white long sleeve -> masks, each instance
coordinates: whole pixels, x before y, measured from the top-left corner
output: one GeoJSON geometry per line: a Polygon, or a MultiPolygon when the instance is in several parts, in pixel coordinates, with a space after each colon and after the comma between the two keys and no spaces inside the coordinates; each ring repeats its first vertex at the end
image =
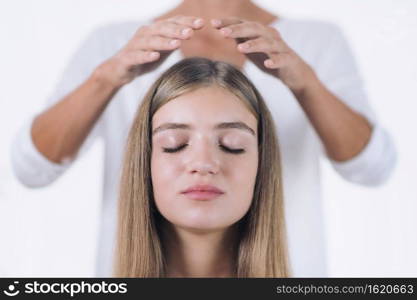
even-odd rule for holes
{"type": "Polygon", "coordinates": [[[386,182],[391,174],[396,164],[396,150],[390,136],[386,130],[375,124],[370,140],[363,150],[357,155],[348,161],[340,162],[330,160],[333,167],[336,171],[348,181],[368,186],[378,186],[386,182]]]}
{"type": "MultiPolygon", "coordinates": [[[[60,175],[64,173],[75,159],[59,164],[53,162],[47,159],[36,147],[33,142],[31,135],[31,129],[34,117],[24,123],[17,133],[11,145],[10,151],[13,170],[16,176],[23,185],[34,188],[47,186],[56,180],[60,175]]],[[[86,80],[96,66],[105,59],[105,53],[100,47],[103,29],[101,28],[90,34],[72,56],[61,77],[51,94],[46,101],[46,107],[51,106],[59,101],[86,80]]],[[[102,123],[100,118],[91,131],[78,152],[77,157],[86,151],[93,143],[96,138],[102,135],[102,123]]]]}
{"type": "Polygon", "coordinates": [[[72,159],[59,164],[51,161],[44,156],[36,147],[33,142],[31,135],[32,121],[33,123],[34,117],[25,123],[19,130],[12,143],[10,152],[13,169],[15,175],[21,183],[27,187],[34,188],[38,188],[46,186],[52,183],[60,177],[71,165],[74,161],[88,150],[101,134],[102,130],[102,126],[101,122],[96,123],[92,130],[84,142],[76,156],[72,159]]]}
{"type": "Polygon", "coordinates": [[[329,159],[334,169],[345,179],[353,183],[369,186],[376,186],[382,184],[387,181],[395,166],[396,162],[396,150],[393,142],[387,130],[379,123],[375,114],[369,105],[362,79],[352,52],[341,31],[336,25],[328,26],[328,35],[327,37],[329,44],[325,51],[321,54],[320,62],[317,69],[317,74],[327,88],[352,109],[366,117],[373,127],[370,140],[363,150],[359,154],[347,161],[339,162],[329,159]]]}
{"type": "Polygon", "coordinates": [[[12,164],[15,175],[21,183],[28,187],[34,188],[46,186],[56,180],[70,166],[71,162],[67,162],[62,164],[58,164],[50,161],[39,152],[33,142],[31,136],[31,128],[33,119],[31,119],[20,129],[12,144],[11,153],[12,164]]]}

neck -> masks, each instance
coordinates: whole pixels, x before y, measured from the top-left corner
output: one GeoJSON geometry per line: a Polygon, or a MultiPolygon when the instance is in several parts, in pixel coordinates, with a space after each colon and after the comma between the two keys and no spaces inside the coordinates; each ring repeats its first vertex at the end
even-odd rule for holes
{"type": "Polygon", "coordinates": [[[168,223],[164,229],[163,239],[164,247],[166,250],[166,259],[167,277],[233,277],[235,272],[234,270],[237,239],[237,232],[235,226],[222,230],[206,232],[198,232],[176,227],[168,223]]]}
{"type": "Polygon", "coordinates": [[[169,16],[178,15],[184,15],[200,17],[208,21],[211,19],[215,19],[231,17],[235,17],[247,20],[256,21],[266,24],[268,24],[277,17],[248,0],[183,0],[181,4],[166,14],[169,16]]]}
{"type": "Polygon", "coordinates": [[[243,17],[243,16],[248,14],[255,5],[251,1],[247,0],[226,0],[228,1],[220,0],[183,0],[183,2],[179,5],[178,9],[189,15],[193,15],[201,17],[205,19],[233,16],[243,17]]]}

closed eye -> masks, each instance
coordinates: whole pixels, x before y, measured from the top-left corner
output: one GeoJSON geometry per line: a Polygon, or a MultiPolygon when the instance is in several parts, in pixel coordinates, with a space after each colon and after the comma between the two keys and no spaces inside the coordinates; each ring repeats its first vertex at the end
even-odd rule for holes
{"type": "Polygon", "coordinates": [[[175,148],[167,148],[163,147],[163,152],[169,153],[173,153],[178,152],[180,151],[188,145],[189,144],[185,144],[181,145],[175,148]]]}
{"type": "Polygon", "coordinates": [[[245,152],[245,150],[243,149],[235,149],[229,148],[223,145],[219,144],[220,147],[223,151],[235,154],[240,154],[245,152]]]}
{"type": "MultiPolygon", "coordinates": [[[[235,149],[229,148],[223,145],[219,144],[219,147],[225,152],[235,154],[240,154],[245,152],[245,150],[243,149],[235,149]]],[[[170,153],[175,153],[180,151],[185,148],[189,144],[184,144],[174,148],[163,148],[163,152],[170,153]]]]}

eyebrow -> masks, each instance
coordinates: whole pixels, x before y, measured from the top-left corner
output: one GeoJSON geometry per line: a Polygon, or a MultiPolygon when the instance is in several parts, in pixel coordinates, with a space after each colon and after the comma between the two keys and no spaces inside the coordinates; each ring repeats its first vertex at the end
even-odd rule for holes
{"type": "MultiPolygon", "coordinates": [[[[215,129],[231,129],[231,128],[243,130],[248,132],[254,136],[255,136],[255,134],[254,130],[244,123],[239,121],[237,122],[225,122],[217,124],[214,128],[215,129]]],[[[164,123],[156,128],[152,131],[152,135],[154,135],[162,131],[170,129],[174,129],[191,130],[192,126],[182,123],[164,123]]]]}

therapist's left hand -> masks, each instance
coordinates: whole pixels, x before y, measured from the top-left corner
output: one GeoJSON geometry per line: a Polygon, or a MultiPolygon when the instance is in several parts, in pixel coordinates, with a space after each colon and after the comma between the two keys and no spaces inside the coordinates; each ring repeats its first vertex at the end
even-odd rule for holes
{"type": "Polygon", "coordinates": [[[236,18],[226,18],[224,19],[215,19],[211,20],[212,26],[218,30],[220,34],[227,38],[232,38],[236,40],[237,44],[237,50],[241,53],[245,54],[252,62],[265,72],[278,78],[295,93],[303,92],[316,78],[314,72],[310,66],[285,43],[280,34],[275,28],[257,22],[247,21],[236,18]]]}

